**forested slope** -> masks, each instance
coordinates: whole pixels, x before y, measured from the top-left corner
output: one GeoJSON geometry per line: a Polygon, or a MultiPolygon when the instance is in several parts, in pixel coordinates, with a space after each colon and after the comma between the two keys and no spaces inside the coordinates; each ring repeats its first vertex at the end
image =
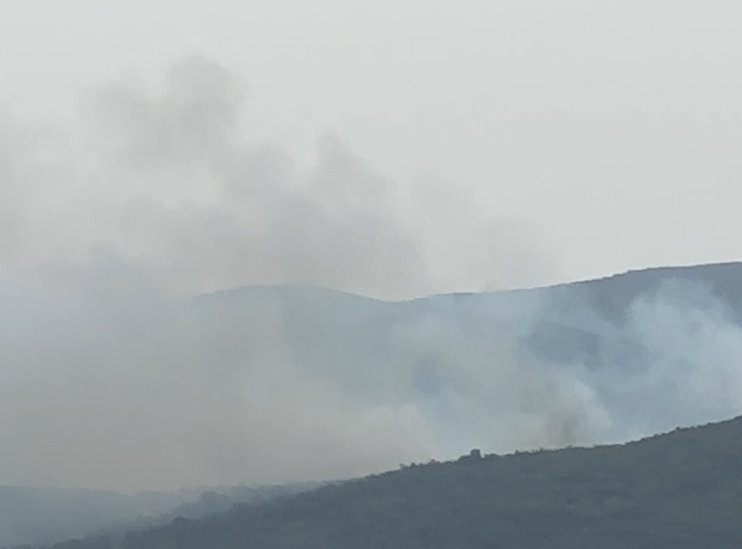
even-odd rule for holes
{"type": "MultiPolygon", "coordinates": [[[[224,514],[196,522],[178,518],[169,526],[129,535],[123,542],[123,549],[229,549],[246,548],[307,549],[515,548],[519,549],[648,548],[656,549],[739,548],[742,541],[742,417],[731,421],[681,430],[626,445],[478,457],[476,453],[453,462],[409,466],[393,472],[336,485],[266,504],[238,506],[224,514]]],[[[106,539],[56,545],[54,549],[102,549],[111,545],[106,539]]]]}

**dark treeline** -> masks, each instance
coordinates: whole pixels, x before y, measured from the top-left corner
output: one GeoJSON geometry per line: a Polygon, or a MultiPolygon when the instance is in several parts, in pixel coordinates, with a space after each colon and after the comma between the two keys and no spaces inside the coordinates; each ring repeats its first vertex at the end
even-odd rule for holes
{"type": "Polygon", "coordinates": [[[324,487],[312,492],[255,505],[239,505],[226,512],[199,520],[175,519],[170,525],[127,534],[120,542],[103,537],[59,543],[51,549],[226,549],[248,548],[303,549],[454,548],[583,549],[599,547],[609,549],[657,549],[742,548],[742,522],[739,518],[742,498],[742,418],[700,427],[684,429],[623,445],[481,457],[475,452],[454,462],[404,466],[397,471],[324,487]]]}

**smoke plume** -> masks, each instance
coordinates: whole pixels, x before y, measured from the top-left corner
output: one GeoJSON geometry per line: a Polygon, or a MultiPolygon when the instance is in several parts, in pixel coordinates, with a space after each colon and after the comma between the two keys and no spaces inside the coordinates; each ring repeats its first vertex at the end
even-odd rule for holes
{"type": "Polygon", "coordinates": [[[519,295],[514,299],[483,297],[481,307],[433,306],[433,300],[386,303],[369,298],[396,300],[443,292],[527,286],[555,278],[558,267],[542,234],[521,219],[491,220],[452,186],[426,181],[402,181],[380,171],[336,135],[319,136],[314,163],[304,167],[279,145],[249,134],[249,90],[221,66],[193,55],[172,67],[159,90],[126,79],[83,97],[79,127],[65,131],[1,116],[0,144],[0,482],[133,489],[347,477],[467,451],[473,445],[496,451],[593,443],[648,432],[678,419],[696,421],[737,412],[740,379],[732,359],[742,343],[739,331],[709,295],[677,312],[675,296],[644,297],[633,305],[634,316],[621,326],[604,321],[611,336],[629,338],[649,354],[620,390],[620,364],[596,370],[588,360],[558,364],[533,352],[526,340],[541,319],[562,314],[540,294],[519,295]],[[666,399],[647,405],[647,414],[666,406],[667,413],[642,422],[630,414],[636,394],[666,399]],[[244,286],[248,289],[196,296],[244,286]],[[324,291],[322,287],[369,297],[324,291]]]}

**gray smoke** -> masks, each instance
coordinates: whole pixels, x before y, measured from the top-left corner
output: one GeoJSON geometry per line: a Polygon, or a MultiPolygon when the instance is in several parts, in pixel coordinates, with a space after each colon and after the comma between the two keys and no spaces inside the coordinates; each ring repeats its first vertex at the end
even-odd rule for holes
{"type": "Polygon", "coordinates": [[[80,128],[66,132],[5,117],[0,125],[0,328],[0,482],[130,489],[347,477],[467,451],[472,445],[499,451],[598,442],[648,432],[676,420],[700,421],[737,411],[739,381],[733,361],[740,333],[708,296],[677,313],[675,296],[660,295],[636,302],[632,319],[619,327],[603,321],[611,334],[636,341],[651,354],[647,369],[630,373],[625,391],[617,369],[595,370],[590,363],[555,364],[532,352],[525,340],[540,318],[564,314],[539,293],[491,303],[462,320],[459,308],[415,303],[389,304],[305,287],[320,286],[384,299],[399,299],[446,291],[489,289],[542,283],[557,276],[557,262],[544,251],[546,240],[521,220],[490,220],[451,187],[431,179],[401,182],[379,171],[335,135],[320,137],[314,164],[303,166],[281,147],[250,135],[246,88],[216,63],[194,55],[173,67],[159,91],[125,80],[84,97],[80,128]],[[630,415],[632,394],[660,395],[674,383],[668,413],[643,422],[630,415]],[[297,285],[283,291],[266,288],[190,300],[194,295],[262,283],[297,285]]]}
{"type": "Polygon", "coordinates": [[[395,180],[380,172],[333,134],[319,137],[314,164],[300,167],[279,145],[261,142],[250,135],[245,90],[225,69],[197,55],[174,65],[160,90],[151,91],[128,80],[84,96],[81,131],[66,134],[42,128],[3,126],[3,199],[6,247],[35,268],[51,259],[88,261],[91,254],[102,249],[143,272],[162,288],[184,295],[256,283],[310,283],[380,297],[408,297],[448,289],[475,289],[545,281],[556,274],[552,260],[532,243],[531,229],[520,221],[492,223],[471,203],[456,196],[455,187],[395,180]]]}

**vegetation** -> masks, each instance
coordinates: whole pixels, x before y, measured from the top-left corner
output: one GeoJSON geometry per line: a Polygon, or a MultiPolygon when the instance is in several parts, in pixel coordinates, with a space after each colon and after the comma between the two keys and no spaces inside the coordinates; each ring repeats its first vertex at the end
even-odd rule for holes
{"type": "MultiPolygon", "coordinates": [[[[120,543],[122,549],[320,549],[513,548],[518,549],[645,548],[657,549],[740,548],[742,539],[742,418],[701,427],[685,429],[624,445],[480,457],[477,451],[454,462],[407,466],[394,472],[368,477],[261,504],[236,506],[227,512],[200,520],[175,519],[170,525],[128,534],[120,543]]],[[[116,543],[103,537],[54,545],[54,549],[111,549],[116,543]]]]}
{"type": "Polygon", "coordinates": [[[171,493],[152,492],[129,495],[107,491],[37,488],[0,486],[0,548],[28,544],[44,544],[93,533],[90,539],[97,540],[102,534],[116,544],[129,532],[168,524],[178,517],[197,519],[227,510],[241,503],[257,503],[291,495],[316,488],[320,483],[308,482],[273,486],[258,486],[212,487],[203,492],[197,489],[171,493]]]}
{"type": "Polygon", "coordinates": [[[114,523],[131,523],[138,515],[153,516],[168,512],[184,501],[195,498],[198,494],[173,494],[152,492],[128,495],[110,491],[10,486],[0,486],[0,547],[24,543],[48,543],[75,536],[83,535],[114,523]]]}

